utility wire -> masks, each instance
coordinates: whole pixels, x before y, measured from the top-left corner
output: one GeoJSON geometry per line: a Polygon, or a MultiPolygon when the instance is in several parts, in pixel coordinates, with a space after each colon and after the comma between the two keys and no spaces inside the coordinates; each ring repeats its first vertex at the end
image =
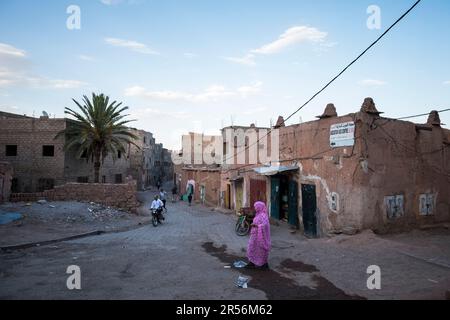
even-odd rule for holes
{"type": "MultiPolygon", "coordinates": [[[[285,119],[278,125],[282,125],[300,111],[321,93],[326,89],[344,73],[355,63],[363,56],[374,46],[392,29],[412,11],[422,0],[417,0],[406,12],[395,21],[392,25],[361,53],[340,72],[333,78],[323,87],[317,92],[294,112],[285,119]]],[[[247,146],[244,150],[239,151],[236,155],[246,151],[248,149],[254,145],[259,143],[262,139],[266,137],[271,133],[273,129],[271,127],[264,136],[259,138],[256,142],[251,145],[247,146]]],[[[224,162],[228,161],[229,159],[234,158],[234,154],[229,158],[225,159],[224,162]]]]}
{"type": "MultiPolygon", "coordinates": [[[[423,116],[425,116],[429,115],[429,113],[426,113],[417,115],[402,117],[403,118],[398,118],[395,120],[403,120],[408,119],[415,118],[423,116]]],[[[436,111],[439,113],[443,113],[449,111],[450,111],[450,107],[449,109],[443,109],[445,110],[436,111]]]]}

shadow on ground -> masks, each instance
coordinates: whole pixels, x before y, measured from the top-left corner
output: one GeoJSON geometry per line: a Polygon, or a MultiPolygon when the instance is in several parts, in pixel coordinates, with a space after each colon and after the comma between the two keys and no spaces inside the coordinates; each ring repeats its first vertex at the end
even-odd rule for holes
{"type": "MultiPolygon", "coordinates": [[[[312,265],[304,264],[303,262],[286,259],[281,264],[282,269],[288,273],[294,271],[305,273],[311,273],[312,279],[317,287],[311,288],[307,286],[300,286],[293,280],[276,271],[272,270],[260,271],[262,270],[239,269],[240,272],[252,278],[249,286],[255,289],[263,291],[269,300],[361,300],[366,298],[346,294],[345,292],[335,286],[325,278],[321,276],[318,269],[312,265]]],[[[222,262],[232,265],[234,261],[240,260],[242,258],[226,252],[227,246],[215,247],[210,241],[202,245],[203,249],[208,253],[217,258],[222,262]]]]}

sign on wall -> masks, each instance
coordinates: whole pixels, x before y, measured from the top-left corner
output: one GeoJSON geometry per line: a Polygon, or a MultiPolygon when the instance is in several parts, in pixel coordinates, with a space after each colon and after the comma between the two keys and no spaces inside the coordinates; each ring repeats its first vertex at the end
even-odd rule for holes
{"type": "Polygon", "coordinates": [[[354,146],[355,137],[354,139],[355,131],[355,126],[354,122],[348,122],[344,123],[336,124],[330,127],[330,146],[334,148],[348,146],[354,146]]]}

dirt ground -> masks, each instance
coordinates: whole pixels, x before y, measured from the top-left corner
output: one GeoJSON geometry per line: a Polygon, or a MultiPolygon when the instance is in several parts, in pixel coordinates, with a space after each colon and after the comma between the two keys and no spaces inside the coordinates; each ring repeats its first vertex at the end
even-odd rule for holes
{"type": "MultiPolygon", "coordinates": [[[[244,260],[248,237],[239,237],[234,233],[235,216],[221,213],[196,205],[189,207],[186,203],[169,203],[165,222],[156,228],[151,225],[146,225],[123,232],[116,232],[37,247],[0,253],[0,299],[190,299],[194,300],[213,299],[249,300],[260,299],[340,299],[445,299],[446,293],[450,288],[450,233],[448,229],[437,229],[392,235],[380,236],[367,232],[353,236],[340,235],[330,238],[308,239],[297,233],[291,233],[287,225],[271,226],[272,248],[269,261],[270,271],[262,271],[231,268],[233,261],[244,260]],[[66,271],[69,265],[78,265],[81,270],[82,290],[69,290],[66,285],[68,275],[66,271]],[[381,290],[370,290],[367,286],[367,267],[375,264],[381,268],[381,290]],[[237,288],[236,283],[238,276],[249,277],[248,289],[237,288]]],[[[152,193],[140,193],[141,198],[148,203],[152,197],[152,193]]]]}
{"type": "Polygon", "coordinates": [[[116,209],[103,206],[99,204],[86,202],[65,201],[63,202],[47,202],[41,204],[37,202],[29,203],[9,203],[0,205],[0,214],[5,213],[13,212],[22,214],[22,218],[4,225],[0,225],[0,247],[7,246],[58,239],[96,231],[110,231],[121,230],[128,227],[136,226],[148,223],[149,216],[131,214],[116,209]]]}

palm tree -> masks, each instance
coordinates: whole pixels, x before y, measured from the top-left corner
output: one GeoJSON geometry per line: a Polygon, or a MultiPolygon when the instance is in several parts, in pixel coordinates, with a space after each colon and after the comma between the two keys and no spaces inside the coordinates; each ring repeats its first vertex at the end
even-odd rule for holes
{"type": "Polygon", "coordinates": [[[129,107],[121,107],[122,103],[113,102],[109,104],[109,97],[103,94],[97,95],[93,92],[91,102],[87,96],[83,96],[83,105],[73,99],[74,103],[78,106],[81,112],[74,111],[73,109],[66,107],[64,112],[72,117],[77,121],[71,121],[63,131],[59,132],[55,139],[63,135],[66,137],[64,149],[66,150],[75,149],[77,158],[85,157],[94,163],[94,171],[95,183],[99,183],[99,179],[100,167],[107,155],[111,153],[114,161],[117,159],[118,152],[126,153],[124,145],[131,143],[135,145],[134,140],[138,138],[124,125],[134,120],[123,120],[127,115],[122,113],[129,107]]]}

